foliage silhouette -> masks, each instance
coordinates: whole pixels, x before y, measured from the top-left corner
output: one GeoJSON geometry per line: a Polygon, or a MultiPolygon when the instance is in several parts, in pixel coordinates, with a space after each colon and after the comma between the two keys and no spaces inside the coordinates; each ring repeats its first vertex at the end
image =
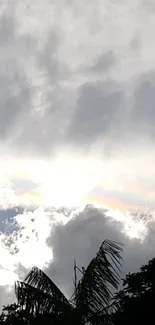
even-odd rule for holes
{"type": "Polygon", "coordinates": [[[123,282],[124,289],[120,291],[115,295],[114,300],[117,305],[117,311],[112,315],[113,324],[118,325],[126,324],[126,325],[130,324],[134,325],[141,324],[141,325],[145,324],[149,321],[149,324],[154,324],[155,314],[155,258],[149,261],[147,265],[142,266],[138,272],[130,274],[131,273],[127,274],[123,282]]]}
{"type": "Polygon", "coordinates": [[[46,324],[76,324],[80,325],[89,324],[108,324],[109,320],[109,315],[115,307],[115,303],[111,303],[112,295],[112,290],[118,288],[119,280],[119,275],[121,264],[121,259],[122,245],[110,240],[105,240],[100,247],[96,257],[91,261],[86,270],[81,271],[82,277],[77,284],[75,280],[75,290],[71,299],[69,301],[50,278],[41,270],[35,267],[30,271],[23,282],[17,281],[15,285],[15,291],[17,300],[17,304],[11,305],[4,308],[1,317],[0,324],[24,324],[28,325],[41,323],[46,324]]]}
{"type": "Polygon", "coordinates": [[[16,281],[15,290],[17,300],[17,304],[12,304],[4,307],[0,319],[0,325],[36,325],[40,324],[51,325],[73,324],[78,325],[122,325],[127,324],[138,325],[142,325],[147,323],[154,324],[155,314],[155,258],[149,261],[147,265],[142,266],[138,272],[127,274],[123,282],[123,289],[112,295],[113,290],[118,288],[119,280],[119,275],[122,259],[120,254],[122,250],[122,246],[116,242],[105,240],[102,244],[95,258],[91,261],[86,270],[83,267],[81,271],[76,265],[74,266],[75,276],[75,290],[70,300],[68,300],[54,283],[44,272],[35,267],[27,275],[24,282],[16,281]],[[77,269],[82,275],[79,281],[77,281],[77,269]]]}

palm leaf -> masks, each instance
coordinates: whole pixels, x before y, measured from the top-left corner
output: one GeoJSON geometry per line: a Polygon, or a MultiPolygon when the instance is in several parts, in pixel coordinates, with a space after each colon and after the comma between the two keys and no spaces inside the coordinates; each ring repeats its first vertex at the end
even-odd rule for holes
{"type": "Polygon", "coordinates": [[[36,313],[45,311],[48,313],[55,313],[55,315],[59,315],[62,311],[65,312],[70,311],[72,307],[68,300],[54,283],[44,272],[37,268],[33,267],[26,277],[24,282],[17,281],[15,287],[15,291],[18,303],[23,308],[30,309],[31,313],[36,313]]]}
{"type": "Polygon", "coordinates": [[[56,301],[60,301],[65,306],[70,307],[70,303],[69,302],[62,292],[60,290],[54,283],[43,271],[36,267],[33,267],[26,277],[24,282],[47,294],[48,294],[56,301]]]}
{"type": "Polygon", "coordinates": [[[113,241],[105,240],[102,244],[95,258],[91,261],[78,284],[77,288],[74,294],[73,300],[76,305],[76,308],[83,313],[84,317],[88,319],[97,313],[99,313],[109,304],[112,297],[112,293],[111,291],[112,287],[116,289],[118,288],[119,280],[119,275],[121,264],[121,259],[120,253],[122,250],[122,245],[113,241]]]}
{"type": "Polygon", "coordinates": [[[50,313],[52,309],[53,305],[52,304],[52,300],[50,296],[35,288],[23,282],[17,281],[15,287],[15,291],[18,303],[20,305],[21,309],[25,309],[29,311],[29,312],[33,314],[33,313],[44,312],[44,310],[48,313],[50,313]]]}

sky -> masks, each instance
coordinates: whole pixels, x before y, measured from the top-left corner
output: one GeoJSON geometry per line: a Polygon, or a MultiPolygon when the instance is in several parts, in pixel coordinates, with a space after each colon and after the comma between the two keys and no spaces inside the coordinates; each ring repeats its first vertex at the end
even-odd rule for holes
{"type": "Polygon", "coordinates": [[[73,262],[75,257],[79,267],[86,266],[94,256],[102,241],[107,238],[120,241],[124,244],[122,278],[127,272],[136,270],[155,255],[155,136],[154,124],[155,120],[155,56],[154,39],[155,17],[155,0],[105,0],[71,0],[2,0],[0,4],[0,258],[0,306],[14,300],[14,282],[19,279],[23,280],[29,269],[34,265],[44,270],[69,298],[73,292],[73,262]]]}

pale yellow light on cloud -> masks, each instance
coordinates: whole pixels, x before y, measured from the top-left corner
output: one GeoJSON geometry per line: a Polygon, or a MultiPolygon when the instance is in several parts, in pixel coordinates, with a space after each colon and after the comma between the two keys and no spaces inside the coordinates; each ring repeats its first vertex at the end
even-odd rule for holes
{"type": "Polygon", "coordinates": [[[121,199],[125,209],[132,208],[139,204],[146,202],[154,202],[154,171],[151,166],[155,160],[152,148],[147,153],[146,149],[140,155],[138,151],[135,156],[128,153],[118,157],[107,158],[103,157],[94,158],[90,155],[85,157],[74,153],[72,155],[61,153],[54,159],[45,160],[37,159],[31,159],[5,158],[0,161],[2,168],[0,172],[0,180],[1,178],[0,191],[1,207],[8,207],[22,205],[28,207],[32,205],[42,205],[46,207],[55,206],[56,207],[64,206],[68,207],[79,206],[92,202],[103,205],[107,205],[107,199],[104,194],[110,191],[116,192],[120,197],[109,197],[109,207],[115,208],[112,201],[116,200],[116,208],[120,208],[117,205],[117,200],[119,200],[121,209],[121,199]],[[104,193],[99,195],[95,188],[103,189],[104,193]]]}
{"type": "MultiPolygon", "coordinates": [[[[4,234],[0,234],[0,255],[4,256],[0,274],[2,273],[5,281],[0,281],[0,285],[11,285],[18,276],[18,264],[21,263],[26,269],[36,265],[41,268],[47,267],[53,258],[53,252],[46,242],[55,224],[66,224],[73,216],[67,217],[62,213],[56,213],[57,209],[63,205],[69,208],[76,206],[81,207],[88,203],[92,203],[99,204],[99,207],[106,206],[110,209],[106,216],[112,220],[117,220],[123,224],[123,232],[131,238],[138,238],[143,241],[147,233],[147,222],[144,220],[135,220],[131,214],[124,211],[128,209],[128,198],[127,195],[126,205],[121,212],[121,205],[118,206],[118,198],[114,207],[112,195],[108,202],[105,196],[106,191],[115,191],[116,196],[124,192],[124,187],[128,186],[129,196],[134,193],[137,183],[141,184],[141,180],[146,174],[148,180],[152,178],[153,172],[150,167],[150,161],[149,156],[143,155],[143,168],[139,166],[142,157],[131,159],[129,155],[121,159],[109,160],[105,159],[94,159],[91,157],[84,158],[75,156],[65,155],[61,155],[55,159],[46,161],[44,160],[23,159],[11,158],[6,165],[5,159],[1,160],[5,172],[0,174],[1,178],[0,197],[2,208],[8,208],[16,206],[25,206],[25,209],[29,209],[31,205],[38,206],[33,212],[24,211],[16,216],[15,219],[19,229],[8,235],[4,234]],[[99,185],[104,191],[102,197],[97,194],[92,190],[99,185]],[[32,184],[32,188],[27,188],[27,181],[32,184]],[[56,210],[51,210],[54,205],[56,210]],[[89,194],[93,191],[93,197],[89,194]],[[22,184],[22,189],[19,188],[22,184]]],[[[137,188],[136,194],[142,199],[153,190],[143,185],[145,191],[139,191],[140,185],[137,188]]],[[[129,199],[136,205],[135,195],[129,199]]],[[[153,155],[151,160],[155,161],[153,155]]],[[[152,194],[152,201],[155,199],[152,194]]],[[[154,218],[154,212],[151,217],[154,218]]]]}

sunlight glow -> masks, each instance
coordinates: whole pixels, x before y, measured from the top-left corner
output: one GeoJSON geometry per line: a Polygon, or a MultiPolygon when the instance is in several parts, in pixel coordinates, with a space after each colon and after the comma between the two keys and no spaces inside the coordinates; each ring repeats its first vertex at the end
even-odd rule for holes
{"type": "MultiPolygon", "coordinates": [[[[72,156],[62,154],[53,160],[45,161],[47,160],[7,158],[0,160],[3,172],[0,172],[0,177],[1,183],[0,192],[1,210],[10,209],[17,207],[23,207],[24,211],[20,213],[18,210],[13,222],[15,227],[13,233],[0,233],[0,252],[3,262],[0,268],[0,274],[5,281],[0,281],[0,285],[11,285],[18,277],[18,268],[19,262],[26,270],[35,265],[43,269],[46,268],[53,259],[53,252],[47,241],[53,230],[56,225],[60,224],[64,225],[72,219],[78,209],[83,209],[86,204],[95,204],[100,209],[107,207],[107,215],[109,222],[114,220],[122,223],[122,232],[127,236],[131,238],[139,238],[142,242],[147,235],[148,229],[148,219],[135,219],[132,211],[139,209],[141,204],[143,211],[145,204],[149,203],[149,207],[154,204],[154,185],[150,180],[147,184],[145,176],[148,170],[147,161],[145,165],[145,170],[140,170],[139,165],[128,157],[117,160],[95,159],[91,157],[84,158],[76,155],[72,156]],[[66,216],[61,207],[65,207],[70,211],[66,216]]],[[[148,179],[152,177],[148,172],[148,179]]]]}

